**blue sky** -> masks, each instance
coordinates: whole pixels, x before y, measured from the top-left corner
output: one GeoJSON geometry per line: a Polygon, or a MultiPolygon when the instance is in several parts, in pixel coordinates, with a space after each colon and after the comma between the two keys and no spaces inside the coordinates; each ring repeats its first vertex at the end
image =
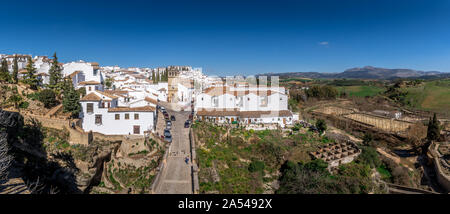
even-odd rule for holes
{"type": "Polygon", "coordinates": [[[50,56],[56,51],[63,62],[77,60],[96,61],[103,65],[118,65],[122,67],[152,67],[172,65],[190,65],[203,68],[207,74],[224,75],[247,75],[270,72],[341,72],[349,68],[369,65],[390,68],[408,68],[422,70],[450,71],[450,1],[378,0],[322,0],[298,1],[228,0],[140,1],[134,0],[86,1],[82,0],[44,1],[14,1],[2,2],[0,17],[2,24],[0,32],[0,53],[19,53],[50,56]]]}

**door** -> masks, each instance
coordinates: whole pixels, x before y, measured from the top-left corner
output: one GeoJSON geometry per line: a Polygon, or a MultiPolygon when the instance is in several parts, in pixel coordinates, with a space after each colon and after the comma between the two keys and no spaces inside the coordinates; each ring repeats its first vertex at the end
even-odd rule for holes
{"type": "Polygon", "coordinates": [[[232,124],[234,122],[234,118],[232,116],[231,121],[232,124]]]}
{"type": "Polygon", "coordinates": [[[286,124],[286,118],[283,118],[283,124],[286,124]]]}
{"type": "Polygon", "coordinates": [[[134,126],[133,129],[133,133],[136,134],[140,134],[140,126],[134,126]]]}

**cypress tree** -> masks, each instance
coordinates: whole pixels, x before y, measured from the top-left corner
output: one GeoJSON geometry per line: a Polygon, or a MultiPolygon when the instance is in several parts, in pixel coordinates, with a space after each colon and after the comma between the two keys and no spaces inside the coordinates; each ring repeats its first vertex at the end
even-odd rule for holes
{"type": "Polygon", "coordinates": [[[3,81],[9,81],[9,76],[8,65],[6,59],[3,59],[1,63],[0,74],[0,80],[3,81]]]}
{"type": "Polygon", "coordinates": [[[70,112],[72,117],[74,118],[78,116],[81,110],[81,106],[79,102],[79,94],[75,90],[73,86],[71,81],[64,81],[64,88],[63,107],[63,112],[68,113],[66,112],[70,112]]]}
{"type": "Polygon", "coordinates": [[[153,83],[155,83],[155,73],[156,72],[152,71],[152,78],[151,76],[153,83]]]}
{"type": "Polygon", "coordinates": [[[13,83],[16,84],[18,83],[18,63],[17,54],[14,58],[13,65],[12,80],[13,83]]]}
{"type": "Polygon", "coordinates": [[[436,114],[435,112],[432,120],[431,117],[428,124],[427,135],[427,139],[431,141],[435,141],[439,139],[440,133],[439,122],[437,119],[436,114]]]}
{"type": "Polygon", "coordinates": [[[36,69],[33,64],[32,59],[31,57],[28,57],[28,63],[26,67],[27,72],[25,78],[25,83],[29,85],[31,89],[36,90],[37,90],[39,83],[40,83],[37,77],[36,73],[36,69]]]}
{"type": "Polygon", "coordinates": [[[50,79],[49,82],[49,87],[53,89],[56,89],[61,88],[60,85],[60,84],[63,80],[62,71],[61,65],[60,67],[57,56],[55,51],[53,58],[53,59],[51,67],[49,70],[50,79]]]}

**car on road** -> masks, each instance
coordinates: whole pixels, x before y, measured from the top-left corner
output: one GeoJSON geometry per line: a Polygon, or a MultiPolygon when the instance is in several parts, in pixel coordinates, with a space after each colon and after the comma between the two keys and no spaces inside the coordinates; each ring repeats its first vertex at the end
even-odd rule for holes
{"type": "Polygon", "coordinates": [[[176,119],[174,115],[171,115],[170,118],[171,121],[175,121],[176,119]]]}
{"type": "Polygon", "coordinates": [[[161,111],[164,111],[162,112],[166,111],[165,107],[161,106],[160,107],[161,111]]]}
{"type": "Polygon", "coordinates": [[[170,143],[172,142],[172,136],[169,131],[168,133],[165,132],[164,136],[164,140],[165,140],[170,143]]]}
{"type": "Polygon", "coordinates": [[[188,120],[187,119],[184,125],[185,128],[189,128],[190,126],[190,121],[188,120]]]}
{"type": "Polygon", "coordinates": [[[164,129],[164,137],[166,135],[170,135],[171,134],[169,129],[164,129]]]}
{"type": "Polygon", "coordinates": [[[189,120],[191,120],[192,122],[193,118],[193,114],[189,114],[189,120]]]}
{"type": "Polygon", "coordinates": [[[170,121],[166,121],[166,129],[169,129],[170,130],[172,126],[172,123],[170,121]]]}

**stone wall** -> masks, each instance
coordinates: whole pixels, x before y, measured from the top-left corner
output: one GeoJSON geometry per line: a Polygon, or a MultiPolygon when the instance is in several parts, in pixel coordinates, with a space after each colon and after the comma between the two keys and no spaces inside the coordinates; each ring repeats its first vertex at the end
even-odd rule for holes
{"type": "Polygon", "coordinates": [[[450,192],[450,175],[447,174],[443,168],[443,167],[440,162],[441,158],[441,156],[438,150],[439,145],[434,142],[430,145],[429,150],[431,152],[433,159],[432,161],[436,171],[436,177],[439,184],[448,192],[450,192]]]}

